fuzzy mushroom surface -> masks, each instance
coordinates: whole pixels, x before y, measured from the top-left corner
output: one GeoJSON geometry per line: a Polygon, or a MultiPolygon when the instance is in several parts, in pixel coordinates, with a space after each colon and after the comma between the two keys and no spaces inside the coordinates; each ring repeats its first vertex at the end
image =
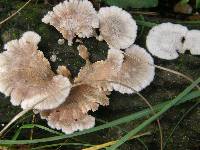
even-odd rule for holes
{"type": "Polygon", "coordinates": [[[112,77],[112,80],[115,81],[119,82],[119,84],[117,83],[111,83],[114,89],[114,90],[118,91],[123,94],[126,93],[128,94],[135,93],[135,91],[139,92],[140,91],[148,86],[153,81],[155,74],[155,70],[154,63],[153,59],[150,54],[148,54],[146,50],[136,45],[132,45],[132,46],[126,49],[125,52],[124,56],[124,60],[122,64],[119,72],[112,77]]]}
{"type": "Polygon", "coordinates": [[[146,44],[147,48],[151,54],[158,57],[158,58],[170,60],[175,59],[179,56],[178,51],[182,50],[183,46],[183,40],[186,35],[188,31],[187,27],[177,24],[167,23],[163,23],[154,27],[150,30],[146,40],[146,44]]]}
{"type": "Polygon", "coordinates": [[[135,21],[129,13],[122,9],[115,6],[110,6],[112,7],[103,7],[99,10],[99,14],[98,14],[100,22],[99,21],[100,35],[100,39],[104,39],[106,41],[110,48],[120,49],[124,49],[127,48],[134,43],[135,40],[137,35],[137,26],[135,21]]]}
{"type": "Polygon", "coordinates": [[[88,38],[94,35],[94,29],[98,28],[99,26],[99,21],[96,10],[94,8],[91,2],[87,0],[65,0],[64,2],[60,3],[54,7],[53,6],[53,11],[50,11],[43,17],[42,22],[49,24],[53,26],[61,33],[62,33],[63,37],[68,40],[68,44],[72,46],[72,41],[76,35],[81,38],[88,38]]]}
{"type": "Polygon", "coordinates": [[[51,109],[57,107],[64,102],[69,93],[71,88],[71,84],[68,78],[64,77],[61,75],[55,75],[51,68],[51,67],[48,61],[44,56],[42,52],[38,50],[38,46],[37,45],[40,41],[41,37],[37,33],[30,31],[25,32],[19,40],[13,40],[8,42],[4,47],[5,51],[0,54],[0,91],[7,96],[11,96],[11,103],[16,106],[19,105],[24,109],[32,108],[33,107],[36,109],[51,109]]]}

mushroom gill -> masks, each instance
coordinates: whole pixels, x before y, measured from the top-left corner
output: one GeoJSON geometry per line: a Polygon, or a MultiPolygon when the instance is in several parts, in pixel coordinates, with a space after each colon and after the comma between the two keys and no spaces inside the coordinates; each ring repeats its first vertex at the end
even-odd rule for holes
{"type": "Polygon", "coordinates": [[[67,78],[60,75],[55,75],[51,69],[50,65],[48,61],[44,56],[42,52],[38,50],[37,44],[38,44],[41,38],[37,33],[30,31],[24,33],[22,37],[18,40],[13,40],[7,43],[4,47],[7,50],[0,54],[0,91],[7,96],[11,96],[11,103],[14,105],[21,105],[22,108],[25,109],[34,107],[36,109],[51,109],[56,107],[63,103],[70,92],[71,84],[67,78]]]}
{"type": "Polygon", "coordinates": [[[84,83],[93,85],[103,89],[105,91],[111,91],[114,89],[108,81],[113,79],[111,78],[120,70],[122,62],[124,57],[122,53],[122,51],[113,49],[112,49],[108,51],[108,58],[105,60],[98,61],[94,63],[90,64],[89,63],[87,64],[83,67],[81,69],[79,72],[78,76],[75,78],[74,82],[77,83],[84,83]]]}
{"type": "Polygon", "coordinates": [[[99,21],[100,35],[99,39],[104,39],[108,44],[110,48],[120,49],[124,49],[129,47],[129,46],[133,44],[136,38],[137,32],[137,26],[135,21],[129,13],[122,9],[115,6],[110,6],[112,7],[102,7],[99,11],[99,17],[100,23],[99,21]]]}
{"type": "Polygon", "coordinates": [[[135,92],[135,91],[139,92],[140,91],[146,87],[153,81],[155,73],[154,61],[150,54],[147,53],[146,50],[136,45],[132,45],[132,46],[125,50],[124,59],[124,60],[121,67],[119,72],[112,77],[112,80],[115,81],[119,82],[119,84],[117,83],[111,83],[114,90],[118,91],[121,93],[126,93],[130,94],[135,92]]]}
{"type": "Polygon", "coordinates": [[[60,130],[60,129],[67,134],[73,133],[74,131],[86,129],[93,127],[95,124],[95,118],[89,115],[88,116],[88,111],[95,111],[98,109],[99,105],[101,105],[105,106],[109,104],[109,100],[106,95],[110,94],[109,93],[104,91],[99,88],[84,84],[82,84],[72,88],[70,94],[62,105],[54,109],[50,110],[42,111],[40,112],[41,118],[46,119],[50,127],[60,130]]]}
{"type": "Polygon", "coordinates": [[[66,0],[62,3],[60,3],[54,7],[53,6],[53,11],[49,11],[44,17],[41,21],[45,23],[54,26],[61,34],[62,32],[63,37],[68,40],[68,44],[70,45],[73,43],[72,41],[76,35],[81,38],[89,37],[93,36],[94,32],[94,29],[99,27],[99,20],[97,16],[97,13],[94,8],[91,2],[87,0],[66,0]]]}

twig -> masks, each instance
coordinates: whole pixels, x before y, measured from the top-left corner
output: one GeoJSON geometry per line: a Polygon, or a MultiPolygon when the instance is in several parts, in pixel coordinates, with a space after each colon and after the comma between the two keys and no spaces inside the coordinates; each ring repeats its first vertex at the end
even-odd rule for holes
{"type": "Polygon", "coordinates": [[[14,13],[2,21],[0,22],[0,26],[1,25],[13,17],[18,13],[27,5],[32,1],[30,0],[28,1],[20,8],[14,13]]]}

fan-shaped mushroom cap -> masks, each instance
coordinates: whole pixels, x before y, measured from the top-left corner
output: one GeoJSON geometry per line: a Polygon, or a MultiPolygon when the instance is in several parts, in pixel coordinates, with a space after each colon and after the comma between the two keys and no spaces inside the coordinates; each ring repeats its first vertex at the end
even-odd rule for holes
{"type": "Polygon", "coordinates": [[[133,44],[136,38],[137,32],[137,26],[135,21],[129,13],[115,6],[110,6],[112,7],[104,7],[99,10],[100,28],[100,35],[108,44],[110,48],[123,49],[127,48],[128,47],[132,44],[133,44]]]}
{"type": "Polygon", "coordinates": [[[76,77],[74,83],[84,83],[91,84],[95,86],[98,86],[104,89],[105,90],[112,91],[113,89],[110,83],[106,81],[108,81],[111,80],[113,75],[117,73],[120,69],[121,68],[121,64],[123,61],[124,56],[123,55],[122,51],[113,49],[112,49],[108,51],[108,59],[100,61],[98,61],[92,64],[85,65],[80,71],[77,78],[76,77]]]}
{"type": "Polygon", "coordinates": [[[95,111],[98,109],[99,105],[104,105],[104,106],[109,104],[109,101],[106,95],[109,93],[105,92],[98,88],[87,85],[78,85],[80,86],[73,87],[68,98],[66,100],[61,106],[52,110],[43,111],[40,113],[42,118],[47,120],[50,127],[60,130],[60,129],[67,134],[73,133],[74,131],[86,129],[93,127],[95,124],[95,118],[87,114],[89,110],[95,111]]]}
{"type": "Polygon", "coordinates": [[[82,38],[89,37],[93,36],[94,32],[94,28],[98,28],[99,26],[99,20],[97,14],[97,13],[93,7],[92,3],[87,0],[66,0],[62,3],[60,3],[53,8],[53,11],[48,12],[41,21],[45,23],[49,24],[55,27],[58,31],[62,33],[63,37],[68,40],[69,45],[73,44],[72,43],[73,38],[77,35],[82,38]]]}
{"type": "Polygon", "coordinates": [[[185,40],[183,45],[183,49],[180,51],[178,52],[183,53],[187,50],[190,50],[191,54],[196,55],[200,55],[200,31],[198,30],[190,30],[189,32],[188,30],[186,37],[185,35],[185,40]]]}
{"type": "Polygon", "coordinates": [[[153,81],[155,73],[155,70],[153,58],[146,52],[146,50],[136,45],[132,45],[131,47],[125,50],[125,57],[120,70],[116,75],[112,77],[112,80],[123,84],[121,86],[120,84],[112,83],[114,90],[118,91],[121,93],[129,93],[127,94],[133,93],[136,91],[140,91],[150,84],[153,81]],[[135,90],[134,91],[124,86],[123,85],[126,85],[131,88],[135,90]]]}
{"type": "Polygon", "coordinates": [[[149,51],[153,55],[163,59],[172,60],[170,59],[175,59],[179,56],[177,52],[178,51],[182,49],[183,47],[182,39],[183,39],[188,31],[188,29],[182,25],[169,23],[162,23],[152,28],[149,33],[147,37],[146,44],[149,51]]]}
{"type": "Polygon", "coordinates": [[[7,96],[11,95],[11,103],[14,105],[21,105],[22,109],[30,108],[37,104],[34,108],[37,109],[49,109],[54,108],[62,104],[69,93],[71,84],[67,78],[60,75],[55,76],[51,69],[50,65],[47,59],[46,59],[41,51],[37,50],[37,45],[40,41],[40,37],[37,33],[29,31],[29,32],[24,33],[22,37],[18,40],[13,40],[7,43],[4,47],[7,50],[0,54],[0,91],[4,93],[7,96]]]}

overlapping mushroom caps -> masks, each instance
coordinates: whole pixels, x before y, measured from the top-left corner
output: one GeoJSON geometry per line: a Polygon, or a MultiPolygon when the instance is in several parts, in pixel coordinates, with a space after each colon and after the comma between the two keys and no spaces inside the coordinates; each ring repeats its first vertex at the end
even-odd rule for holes
{"type": "Polygon", "coordinates": [[[87,64],[83,67],[81,69],[77,77],[76,77],[74,82],[77,83],[82,83],[91,84],[94,86],[99,87],[106,91],[112,91],[113,89],[113,88],[109,82],[107,81],[112,80],[113,75],[118,73],[121,67],[123,60],[124,56],[120,50],[117,50],[113,49],[108,51],[108,58],[105,60],[98,61],[92,64],[87,64]]]}
{"type": "Polygon", "coordinates": [[[7,50],[0,54],[0,91],[7,96],[11,96],[11,103],[14,105],[21,105],[22,109],[33,108],[42,110],[45,109],[51,109],[56,107],[63,103],[65,99],[69,94],[71,86],[71,84],[67,78],[60,75],[55,75],[52,71],[49,63],[47,59],[46,59],[41,51],[37,50],[37,45],[41,38],[38,34],[34,32],[29,31],[24,33],[22,37],[18,40],[13,40],[7,43],[4,47],[7,50]]]}
{"type": "Polygon", "coordinates": [[[132,45],[130,48],[126,49],[125,53],[124,55],[122,51],[114,49],[110,49],[108,52],[108,56],[106,60],[104,61],[100,61],[84,66],[80,71],[77,78],[75,79],[75,83],[77,82],[81,82],[98,86],[105,90],[112,91],[113,89],[122,93],[134,93],[135,91],[139,91],[143,89],[147,86],[152,82],[154,77],[155,71],[154,63],[152,58],[144,49],[139,47],[140,46],[132,45]]]}
{"type": "Polygon", "coordinates": [[[120,49],[124,49],[129,47],[129,46],[133,44],[136,38],[137,32],[137,26],[135,21],[129,13],[122,9],[115,6],[110,6],[112,7],[102,7],[99,11],[99,15],[100,25],[100,39],[104,39],[108,44],[110,48],[120,49]]]}
{"type": "Polygon", "coordinates": [[[93,36],[94,32],[94,29],[99,27],[99,20],[97,14],[97,13],[93,7],[92,3],[87,0],[66,0],[62,3],[60,3],[53,8],[53,11],[48,12],[41,21],[45,23],[49,24],[55,27],[58,31],[62,33],[63,37],[68,40],[68,44],[71,45],[72,43],[73,38],[77,35],[77,36],[82,38],[89,37],[93,36]]]}
{"type": "Polygon", "coordinates": [[[160,58],[169,60],[176,59],[179,55],[178,56],[178,51],[181,51],[183,48],[183,40],[188,31],[188,29],[184,26],[178,24],[166,23],[162,23],[152,28],[149,33],[147,37],[146,44],[148,49],[151,54],[160,58]]]}
{"type": "Polygon", "coordinates": [[[60,130],[60,129],[67,134],[73,133],[75,131],[86,129],[93,127],[95,124],[95,118],[90,115],[88,115],[88,111],[93,110],[91,111],[95,111],[98,109],[99,105],[107,106],[109,103],[107,96],[109,93],[104,91],[99,88],[84,84],[83,84],[72,88],[72,89],[69,96],[63,104],[57,108],[50,110],[40,112],[40,114],[42,118],[47,120],[50,127],[60,130]]]}

